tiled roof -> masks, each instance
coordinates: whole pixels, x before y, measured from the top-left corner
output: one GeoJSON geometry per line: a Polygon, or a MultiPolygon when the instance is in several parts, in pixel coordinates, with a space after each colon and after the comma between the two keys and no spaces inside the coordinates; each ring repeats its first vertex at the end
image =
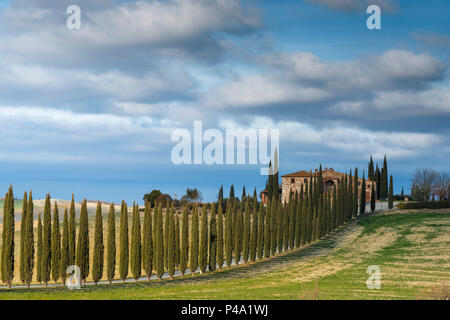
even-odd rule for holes
{"type": "Polygon", "coordinates": [[[284,175],[281,177],[309,177],[313,175],[313,174],[304,170],[300,171],[284,175]]]}

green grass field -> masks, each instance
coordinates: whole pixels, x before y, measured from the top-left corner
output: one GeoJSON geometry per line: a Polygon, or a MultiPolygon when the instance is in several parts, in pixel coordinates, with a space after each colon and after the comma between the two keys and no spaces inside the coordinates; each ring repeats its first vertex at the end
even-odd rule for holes
{"type": "Polygon", "coordinates": [[[412,299],[439,298],[448,293],[450,281],[450,212],[418,213],[389,213],[365,217],[353,222],[329,237],[304,248],[263,261],[240,267],[235,267],[218,272],[180,279],[121,285],[101,286],[90,286],[71,291],[65,288],[31,289],[16,289],[0,292],[0,299],[295,299],[412,299]],[[381,290],[369,290],[366,285],[368,275],[366,271],[369,265],[378,265],[381,270],[381,290]]]}

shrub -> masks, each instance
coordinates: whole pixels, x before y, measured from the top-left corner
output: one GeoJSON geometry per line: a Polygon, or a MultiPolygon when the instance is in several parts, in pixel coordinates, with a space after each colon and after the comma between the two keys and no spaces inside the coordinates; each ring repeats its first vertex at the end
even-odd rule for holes
{"type": "Polygon", "coordinates": [[[446,201],[425,202],[403,202],[398,204],[397,207],[400,209],[439,209],[450,208],[450,200],[444,200],[446,201]]]}

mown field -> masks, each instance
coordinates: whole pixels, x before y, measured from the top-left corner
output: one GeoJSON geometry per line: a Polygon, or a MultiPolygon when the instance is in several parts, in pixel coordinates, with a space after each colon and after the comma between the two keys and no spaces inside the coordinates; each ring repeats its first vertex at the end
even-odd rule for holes
{"type": "Polygon", "coordinates": [[[69,290],[64,288],[0,290],[0,299],[295,299],[422,299],[445,298],[450,288],[450,212],[403,212],[399,211],[360,218],[344,227],[335,234],[304,248],[260,262],[240,267],[235,267],[211,274],[198,275],[181,279],[145,282],[141,283],[91,286],[85,287],[80,290],[69,290]],[[368,275],[366,271],[369,265],[378,265],[381,270],[381,290],[367,290],[366,282],[368,275]]]}

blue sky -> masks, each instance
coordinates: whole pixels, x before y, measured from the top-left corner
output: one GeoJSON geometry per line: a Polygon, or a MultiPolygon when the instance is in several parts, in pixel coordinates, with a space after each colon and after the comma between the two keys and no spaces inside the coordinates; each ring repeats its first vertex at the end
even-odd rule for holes
{"type": "Polygon", "coordinates": [[[154,189],[180,197],[187,187],[197,187],[207,200],[214,200],[221,183],[227,189],[234,183],[237,195],[245,183],[247,191],[260,190],[265,186],[265,177],[259,175],[260,165],[173,165],[170,156],[175,143],[170,140],[172,131],[181,128],[192,130],[194,121],[203,121],[204,129],[249,128],[280,129],[280,173],[314,169],[320,164],[343,172],[355,167],[366,168],[370,154],[381,164],[384,153],[388,158],[390,171],[394,176],[396,193],[409,188],[411,175],[416,168],[428,167],[441,171],[449,171],[450,142],[449,136],[450,104],[449,57],[450,48],[449,1],[437,0],[427,3],[416,0],[298,0],[294,1],[186,0],[149,1],[83,0],[0,0],[0,133],[2,149],[0,156],[0,187],[6,191],[11,182],[17,194],[32,189],[35,197],[42,197],[49,191],[54,198],[69,198],[74,191],[77,199],[116,201],[139,201],[144,193],[154,189]],[[71,31],[66,28],[66,9],[71,4],[78,4],[82,10],[81,31],[71,31]],[[381,30],[368,30],[366,8],[370,3],[381,6],[381,30]]]}

